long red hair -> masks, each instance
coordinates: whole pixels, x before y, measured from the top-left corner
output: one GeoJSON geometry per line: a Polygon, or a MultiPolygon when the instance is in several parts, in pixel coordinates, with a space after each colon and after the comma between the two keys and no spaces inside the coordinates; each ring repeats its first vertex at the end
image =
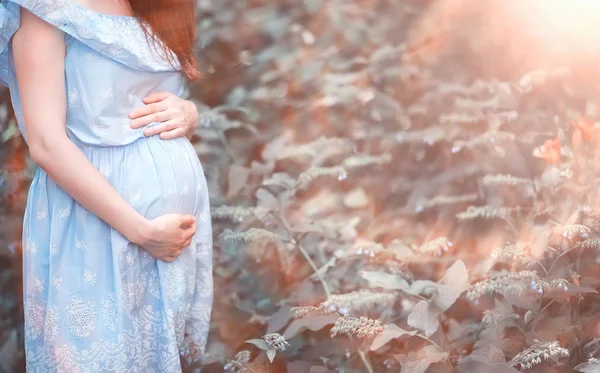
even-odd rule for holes
{"type": "Polygon", "coordinates": [[[181,71],[187,76],[189,80],[194,80],[198,79],[200,75],[197,66],[197,60],[195,54],[196,30],[196,0],[129,0],[132,8],[136,16],[150,25],[152,30],[145,30],[147,37],[163,43],[156,43],[162,46],[162,52],[173,66],[175,62],[168,50],[169,49],[176,55],[181,67],[181,71]]]}

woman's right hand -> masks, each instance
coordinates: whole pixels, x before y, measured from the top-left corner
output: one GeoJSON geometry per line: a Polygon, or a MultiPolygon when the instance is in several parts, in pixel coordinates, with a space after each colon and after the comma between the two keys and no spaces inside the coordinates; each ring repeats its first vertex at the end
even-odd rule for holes
{"type": "Polygon", "coordinates": [[[148,221],[141,229],[139,242],[135,242],[155,258],[167,262],[172,262],[182,253],[184,249],[190,245],[196,230],[196,219],[193,215],[166,214],[148,221]]]}

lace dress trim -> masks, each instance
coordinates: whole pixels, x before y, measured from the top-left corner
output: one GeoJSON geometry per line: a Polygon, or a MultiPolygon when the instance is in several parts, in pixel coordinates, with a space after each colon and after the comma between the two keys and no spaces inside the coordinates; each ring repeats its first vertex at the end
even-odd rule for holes
{"type": "Polygon", "coordinates": [[[173,71],[180,70],[180,64],[175,54],[168,50],[174,62],[173,67],[168,61],[157,41],[152,40],[147,37],[144,28],[151,27],[146,23],[132,16],[109,15],[96,12],[75,3],[71,0],[3,0],[0,4],[0,83],[6,85],[8,65],[8,58],[7,51],[10,40],[20,26],[20,7],[24,7],[39,17],[98,52],[123,64],[132,68],[144,71],[173,71]]]}

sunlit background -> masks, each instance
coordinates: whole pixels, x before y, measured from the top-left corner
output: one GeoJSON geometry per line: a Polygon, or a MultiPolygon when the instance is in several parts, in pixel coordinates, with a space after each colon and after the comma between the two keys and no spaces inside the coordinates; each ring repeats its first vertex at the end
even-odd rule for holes
{"type": "MultiPolygon", "coordinates": [[[[189,87],[191,97],[203,111],[194,142],[209,182],[215,232],[215,298],[208,352],[202,372],[356,372],[600,372],[600,306],[599,225],[600,135],[600,0],[357,0],[205,1],[198,2],[198,46],[203,79],[189,87]]],[[[34,168],[16,129],[6,90],[0,93],[0,372],[23,372],[20,227],[27,189],[34,168]]]]}

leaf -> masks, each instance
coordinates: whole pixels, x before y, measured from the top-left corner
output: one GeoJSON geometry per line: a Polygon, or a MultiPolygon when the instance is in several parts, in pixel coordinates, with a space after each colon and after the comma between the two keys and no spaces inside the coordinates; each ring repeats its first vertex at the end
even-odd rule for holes
{"type": "Polygon", "coordinates": [[[244,167],[236,165],[231,165],[229,169],[228,180],[228,196],[233,196],[240,192],[247,184],[248,178],[250,174],[250,170],[244,167]]]}
{"type": "Polygon", "coordinates": [[[411,326],[424,332],[427,338],[429,337],[438,330],[439,326],[439,322],[437,317],[438,313],[430,309],[430,305],[427,301],[423,300],[414,306],[411,312],[408,317],[407,323],[411,326]]]}
{"type": "Polygon", "coordinates": [[[428,280],[416,280],[411,283],[410,288],[406,291],[408,294],[415,295],[421,294],[430,295],[434,294],[437,291],[439,284],[435,282],[428,280]]]}
{"type": "Polygon", "coordinates": [[[283,192],[278,195],[279,205],[284,209],[289,206],[295,202],[294,193],[295,192],[287,190],[283,192]]]}
{"type": "Polygon", "coordinates": [[[346,194],[343,198],[343,202],[346,207],[351,208],[362,208],[368,205],[369,201],[367,196],[365,192],[362,188],[356,188],[346,194]]]}
{"type": "Polygon", "coordinates": [[[575,367],[575,370],[582,373],[600,373],[600,363],[589,362],[585,362],[580,364],[575,367]]]}
{"type": "Polygon", "coordinates": [[[560,181],[561,177],[561,172],[559,168],[555,166],[550,166],[546,168],[546,169],[542,174],[540,180],[541,185],[549,187],[552,187],[556,185],[560,181]]]}
{"type": "Polygon", "coordinates": [[[274,358],[276,354],[276,350],[272,349],[270,349],[266,351],[266,353],[268,357],[270,362],[272,363],[274,358]]]}
{"type": "Polygon", "coordinates": [[[256,194],[257,200],[257,204],[258,206],[266,208],[270,210],[275,210],[279,208],[279,202],[275,196],[265,189],[262,188],[257,190],[256,194]]]}
{"type": "Polygon", "coordinates": [[[438,293],[434,296],[433,301],[438,308],[443,312],[450,308],[466,289],[468,285],[468,273],[465,265],[461,260],[457,260],[445,273],[438,286],[438,293]]]}
{"type": "Polygon", "coordinates": [[[461,360],[461,362],[472,361],[478,361],[486,363],[501,364],[506,362],[505,356],[502,350],[493,345],[492,345],[472,351],[471,354],[461,360]]]}
{"type": "Polygon", "coordinates": [[[529,324],[531,322],[535,319],[535,315],[533,311],[529,310],[525,313],[523,320],[524,319],[525,324],[529,324]]]}
{"type": "Polygon", "coordinates": [[[265,351],[269,349],[269,347],[265,340],[263,339],[250,339],[252,340],[247,340],[244,342],[253,344],[256,346],[260,349],[265,350],[265,351]]]}
{"type": "Polygon", "coordinates": [[[265,177],[273,172],[274,167],[274,163],[269,162],[261,163],[256,161],[252,161],[250,166],[250,170],[251,168],[253,174],[255,174],[260,175],[265,177]]]}
{"type": "Polygon", "coordinates": [[[290,306],[284,305],[282,307],[269,317],[267,329],[266,333],[272,333],[277,332],[286,325],[292,316],[292,312],[290,310],[290,306]]]}
{"type": "Polygon", "coordinates": [[[247,90],[242,86],[238,85],[230,91],[229,95],[228,95],[226,100],[227,104],[231,105],[232,106],[241,106],[244,101],[245,101],[248,94],[247,90]]]}
{"type": "Polygon", "coordinates": [[[10,124],[1,134],[2,142],[4,143],[6,142],[12,138],[18,136],[20,132],[19,131],[18,126],[14,124],[10,124]]]}
{"type": "Polygon", "coordinates": [[[440,352],[435,346],[429,345],[416,352],[412,352],[407,355],[396,355],[394,358],[400,362],[401,366],[401,373],[424,373],[430,365],[442,361],[448,357],[448,352],[440,352]]]}
{"type": "Polygon", "coordinates": [[[578,218],[580,214],[580,210],[576,210],[567,220],[564,225],[567,226],[574,225],[577,221],[578,218]]]}
{"type": "Polygon", "coordinates": [[[323,228],[319,225],[312,221],[301,221],[300,223],[293,227],[292,231],[296,232],[297,233],[318,233],[323,234],[324,232],[323,228]]]}
{"type": "Polygon", "coordinates": [[[448,268],[443,277],[440,281],[440,283],[446,285],[450,285],[465,288],[468,284],[468,273],[465,265],[462,260],[458,260],[449,268],[448,268]]]}
{"type": "Polygon", "coordinates": [[[264,220],[266,216],[270,214],[270,210],[264,207],[256,207],[254,210],[254,214],[258,219],[263,220],[264,220]]]}
{"type": "Polygon", "coordinates": [[[393,339],[399,338],[403,336],[413,336],[417,334],[417,331],[408,331],[403,329],[399,327],[395,324],[386,324],[382,332],[377,335],[374,339],[370,348],[370,350],[376,350],[383,346],[393,339]]]}
{"type": "Polygon", "coordinates": [[[395,258],[401,261],[409,261],[417,256],[415,254],[410,247],[401,241],[395,239],[388,244],[387,249],[394,253],[395,258]]]}
{"type": "Polygon", "coordinates": [[[317,331],[330,324],[335,324],[335,323],[339,316],[336,312],[332,314],[308,316],[292,321],[283,334],[286,339],[290,339],[300,332],[302,330],[306,328],[313,331],[317,331]]]}
{"type": "Polygon", "coordinates": [[[296,180],[289,175],[290,174],[284,173],[275,173],[271,175],[271,177],[263,182],[263,185],[277,185],[282,187],[286,189],[292,189],[295,185],[296,180]]]}
{"type": "Polygon", "coordinates": [[[360,271],[359,275],[366,279],[371,287],[381,287],[387,289],[404,290],[409,289],[408,282],[400,276],[388,273],[381,271],[360,271]]]}
{"type": "Polygon", "coordinates": [[[581,294],[598,294],[598,291],[592,288],[586,287],[582,287],[571,285],[573,286],[569,286],[567,291],[560,289],[554,289],[546,293],[547,297],[554,300],[560,300],[565,299],[569,297],[581,294]]]}
{"type": "Polygon", "coordinates": [[[262,155],[263,160],[269,160],[273,161],[277,159],[283,149],[285,145],[285,137],[281,136],[276,138],[267,144],[264,148],[262,155]]]}

